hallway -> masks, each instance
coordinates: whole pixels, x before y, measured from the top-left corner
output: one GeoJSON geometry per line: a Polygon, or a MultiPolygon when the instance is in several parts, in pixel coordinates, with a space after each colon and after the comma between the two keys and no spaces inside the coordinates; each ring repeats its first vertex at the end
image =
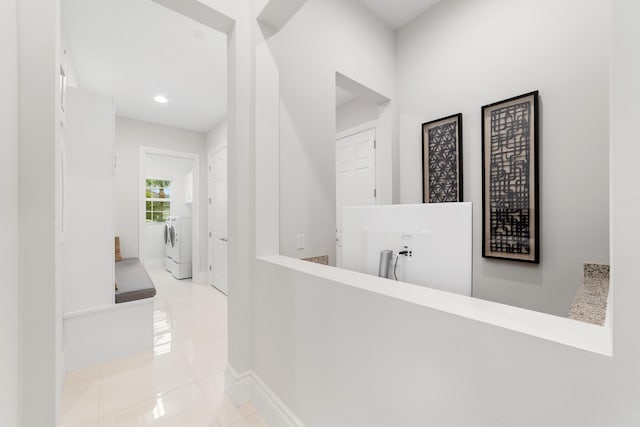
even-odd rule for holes
{"type": "Polygon", "coordinates": [[[63,427],[124,427],[134,426],[263,427],[267,426],[251,403],[236,408],[224,391],[224,373],[227,360],[227,298],[209,285],[193,284],[191,280],[177,281],[159,266],[147,269],[158,290],[154,305],[154,349],[117,360],[69,373],[65,379],[62,406],[63,427]]]}

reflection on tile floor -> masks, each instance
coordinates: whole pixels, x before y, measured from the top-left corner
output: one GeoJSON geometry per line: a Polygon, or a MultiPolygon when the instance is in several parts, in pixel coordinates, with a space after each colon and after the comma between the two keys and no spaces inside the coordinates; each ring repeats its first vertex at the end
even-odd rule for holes
{"type": "Polygon", "coordinates": [[[209,285],[194,284],[191,280],[175,280],[160,267],[151,267],[148,271],[157,288],[154,313],[155,345],[153,350],[77,371],[67,373],[62,400],[63,427],[119,427],[150,426],[181,427],[267,427],[251,403],[236,408],[224,391],[224,375],[227,351],[227,298],[209,285]]]}

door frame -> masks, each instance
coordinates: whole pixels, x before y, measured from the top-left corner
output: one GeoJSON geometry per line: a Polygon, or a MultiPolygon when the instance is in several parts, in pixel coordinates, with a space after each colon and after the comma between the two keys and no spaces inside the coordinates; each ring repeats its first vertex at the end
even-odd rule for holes
{"type": "MultiPolygon", "coordinates": [[[[337,160],[337,145],[340,140],[346,138],[372,130],[375,130],[374,147],[374,184],[376,192],[374,197],[375,201],[375,206],[379,204],[378,190],[379,186],[378,159],[377,140],[378,136],[377,131],[378,120],[373,120],[337,133],[336,133],[334,149],[334,165],[337,160]]],[[[336,261],[335,265],[339,268],[342,268],[342,264],[338,252],[338,244],[337,213],[336,216],[336,261]]],[[[336,192],[336,209],[337,207],[337,190],[336,192]]],[[[336,182],[336,191],[337,189],[337,180],[336,182]]]]}
{"type": "Polygon", "coordinates": [[[200,158],[199,154],[162,149],[146,146],[141,146],[139,150],[139,208],[138,212],[139,226],[139,253],[138,257],[141,263],[145,264],[144,253],[144,242],[146,218],[146,209],[145,198],[146,190],[146,179],[144,171],[145,155],[150,154],[191,159],[193,162],[193,185],[192,218],[192,275],[195,282],[196,278],[200,271],[200,195],[200,158]]]}
{"type": "MultiPolygon", "coordinates": [[[[377,130],[378,120],[372,120],[374,121],[367,122],[340,132],[336,132],[336,141],[353,135],[367,131],[373,129],[377,130]]],[[[377,131],[376,133],[376,139],[377,137],[377,131]]]]}
{"type": "MultiPolygon", "coordinates": [[[[220,145],[213,147],[207,154],[207,267],[213,267],[213,256],[211,236],[212,228],[212,205],[209,201],[211,198],[211,193],[210,176],[212,172],[212,163],[213,157],[223,150],[227,150],[227,155],[229,155],[228,146],[228,141],[220,145]]],[[[227,236],[228,236],[229,232],[228,226],[229,222],[229,199],[228,195],[229,181],[229,162],[227,156],[227,236]]],[[[208,268],[206,269],[207,277],[207,284],[212,285],[212,271],[208,268]]],[[[229,282],[229,267],[228,252],[227,254],[227,292],[228,294],[229,282]]],[[[214,286],[216,290],[223,292],[218,288],[214,286]]],[[[228,251],[228,243],[227,245],[227,253],[228,251]]]]}

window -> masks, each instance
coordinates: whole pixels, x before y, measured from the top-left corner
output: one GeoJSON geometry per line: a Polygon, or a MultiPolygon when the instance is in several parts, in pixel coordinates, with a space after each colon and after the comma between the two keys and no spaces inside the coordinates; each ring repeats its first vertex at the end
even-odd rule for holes
{"type": "Polygon", "coordinates": [[[146,222],[165,222],[170,214],[170,204],[171,184],[171,180],[147,179],[146,182],[146,222]]]}

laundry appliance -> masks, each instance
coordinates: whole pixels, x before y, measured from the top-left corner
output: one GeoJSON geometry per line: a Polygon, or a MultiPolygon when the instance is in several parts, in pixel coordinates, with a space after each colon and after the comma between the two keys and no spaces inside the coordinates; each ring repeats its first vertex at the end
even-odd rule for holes
{"type": "Polygon", "coordinates": [[[178,279],[186,279],[192,277],[192,219],[189,217],[170,217],[168,223],[167,236],[168,234],[168,242],[166,251],[165,266],[167,270],[171,272],[174,277],[178,279]]]}
{"type": "Polygon", "coordinates": [[[164,268],[169,272],[173,271],[172,270],[171,245],[171,226],[173,217],[169,217],[166,221],[164,227],[164,234],[165,256],[164,268]]]}

